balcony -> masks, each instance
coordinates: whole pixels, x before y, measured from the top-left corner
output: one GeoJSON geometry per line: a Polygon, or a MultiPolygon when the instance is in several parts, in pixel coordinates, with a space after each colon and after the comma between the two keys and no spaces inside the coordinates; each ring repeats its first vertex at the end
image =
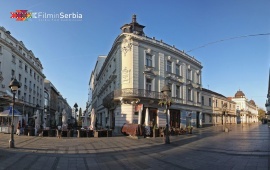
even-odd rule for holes
{"type": "Polygon", "coordinates": [[[138,89],[130,88],[128,89],[123,89],[115,90],[114,93],[114,99],[122,97],[129,97],[133,98],[133,97],[137,98],[138,97],[143,98],[160,99],[162,98],[162,93],[160,92],[150,91],[143,89],[138,89]]]}
{"type": "MultiPolygon", "coordinates": [[[[106,96],[103,100],[103,105],[106,107],[112,107],[114,101],[119,101],[120,99],[121,103],[124,99],[124,102],[128,101],[130,101],[126,103],[131,103],[136,102],[136,103],[142,99],[151,99],[158,100],[162,99],[163,94],[161,92],[151,91],[150,91],[143,89],[127,88],[129,89],[119,89],[112,92],[106,96]]],[[[191,102],[186,103],[182,98],[176,97],[172,97],[173,103],[176,104],[187,104],[193,106],[197,106],[197,107],[201,106],[201,103],[191,102]]]]}

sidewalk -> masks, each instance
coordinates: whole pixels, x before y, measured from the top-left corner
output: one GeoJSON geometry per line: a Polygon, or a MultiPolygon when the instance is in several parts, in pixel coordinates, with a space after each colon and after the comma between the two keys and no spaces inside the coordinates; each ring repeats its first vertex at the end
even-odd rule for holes
{"type": "Polygon", "coordinates": [[[8,149],[8,142],[10,135],[0,133],[0,170],[5,169],[50,169],[147,169],[236,169],[251,169],[266,170],[270,168],[270,129],[267,125],[253,124],[251,125],[228,125],[230,132],[228,133],[222,132],[222,126],[217,126],[198,129],[194,129],[194,133],[190,135],[170,136],[171,144],[167,145],[163,144],[163,138],[153,138],[133,139],[123,136],[104,138],[63,138],[59,139],[55,137],[42,137],[20,136],[15,135],[15,149],[8,149]]]}

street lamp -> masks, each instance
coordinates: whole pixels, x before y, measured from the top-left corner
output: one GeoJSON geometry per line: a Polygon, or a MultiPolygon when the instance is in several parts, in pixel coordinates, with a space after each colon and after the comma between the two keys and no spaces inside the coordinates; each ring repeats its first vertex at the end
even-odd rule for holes
{"type": "Polygon", "coordinates": [[[166,130],[165,134],[166,132],[165,137],[166,135],[165,140],[165,144],[170,144],[168,124],[168,110],[171,104],[171,100],[170,95],[171,90],[169,86],[165,85],[162,89],[161,92],[163,93],[163,97],[162,101],[163,99],[162,103],[166,106],[166,130]]]}
{"type": "Polygon", "coordinates": [[[223,127],[224,125],[226,126],[222,129],[224,129],[224,132],[228,132],[227,123],[226,125],[227,119],[227,103],[224,103],[222,107],[224,118],[225,116],[224,120],[225,118],[225,123],[223,123],[223,127]]]}
{"type": "Polygon", "coordinates": [[[17,81],[15,77],[10,83],[9,88],[12,90],[13,94],[12,110],[12,117],[11,130],[11,134],[10,138],[11,138],[9,141],[9,146],[10,148],[14,148],[15,147],[14,136],[14,109],[15,99],[15,95],[17,91],[21,86],[20,82],[17,81]]]}

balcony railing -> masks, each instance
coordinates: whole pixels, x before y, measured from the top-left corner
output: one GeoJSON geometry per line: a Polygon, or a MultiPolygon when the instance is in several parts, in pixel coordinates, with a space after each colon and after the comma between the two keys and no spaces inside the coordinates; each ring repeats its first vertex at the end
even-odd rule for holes
{"type": "Polygon", "coordinates": [[[162,98],[162,94],[161,92],[151,91],[150,91],[143,89],[127,88],[129,89],[123,89],[115,90],[114,93],[114,98],[123,97],[142,97],[156,99],[160,99],[162,98]]]}

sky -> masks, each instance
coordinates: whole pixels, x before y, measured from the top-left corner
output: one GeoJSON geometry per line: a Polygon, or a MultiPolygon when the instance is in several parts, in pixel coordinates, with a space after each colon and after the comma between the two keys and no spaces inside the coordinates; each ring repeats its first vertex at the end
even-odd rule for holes
{"type": "Polygon", "coordinates": [[[36,57],[40,59],[44,68],[43,72],[48,80],[50,80],[72,107],[76,102],[84,111],[88,97],[88,85],[91,72],[94,68],[98,56],[108,54],[116,37],[121,33],[120,26],[130,22],[133,14],[137,14],[137,22],[145,26],[144,33],[149,37],[154,37],[187,52],[191,56],[193,56],[203,64],[202,79],[203,87],[227,96],[234,96],[238,89],[243,91],[248,99],[254,100],[257,105],[265,109],[270,63],[270,0],[219,0],[170,0],[166,1],[148,0],[138,0],[134,1],[120,0],[48,0],[44,1],[28,0],[0,0],[0,26],[6,27],[17,40],[21,40],[29,50],[32,50],[36,57]],[[61,12],[68,14],[73,13],[82,15],[82,19],[77,19],[70,21],[53,21],[35,18],[27,21],[17,21],[11,18],[11,13],[17,10],[27,10],[33,12],[43,12],[49,14],[57,14],[61,12]],[[245,36],[257,34],[267,34],[258,36],[245,36]]]}

